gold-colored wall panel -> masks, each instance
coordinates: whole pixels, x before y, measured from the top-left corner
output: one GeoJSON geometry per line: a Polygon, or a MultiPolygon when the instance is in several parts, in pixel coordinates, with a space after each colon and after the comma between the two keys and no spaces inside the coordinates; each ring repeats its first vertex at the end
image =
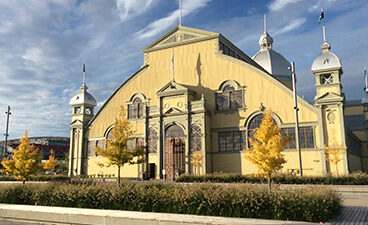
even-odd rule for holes
{"type": "MultiPolygon", "coordinates": [[[[106,159],[102,157],[92,157],[88,159],[88,171],[87,175],[95,175],[96,177],[100,174],[101,175],[114,175],[114,177],[117,177],[118,171],[117,167],[112,165],[113,166],[107,167],[105,166],[101,168],[98,164],[98,163],[102,163],[106,165],[108,163],[107,159],[106,159]]],[[[123,179],[124,177],[131,178],[138,178],[139,171],[138,170],[138,166],[136,165],[132,165],[126,164],[121,169],[120,174],[123,179]]]]}
{"type": "Polygon", "coordinates": [[[349,106],[345,107],[344,111],[345,113],[345,115],[352,115],[363,114],[363,106],[361,105],[357,106],[349,106]]]}
{"type": "MultiPolygon", "coordinates": [[[[214,128],[244,126],[246,119],[253,113],[259,109],[261,103],[267,108],[272,109],[281,119],[283,123],[294,123],[293,99],[292,92],[275,79],[256,68],[244,62],[222,54],[215,53],[215,42],[218,40],[210,40],[202,42],[179,46],[174,48],[174,55],[175,80],[177,83],[184,84],[197,93],[198,100],[203,92],[206,102],[206,108],[212,112],[211,121],[211,127],[214,128]],[[225,80],[236,80],[241,86],[245,86],[245,100],[246,110],[242,109],[229,114],[217,113],[215,110],[215,92],[225,80]]],[[[149,67],[129,81],[111,100],[95,120],[93,124],[90,128],[90,137],[102,137],[107,127],[114,123],[115,118],[118,116],[120,105],[125,105],[135,93],[141,93],[150,99],[150,105],[153,106],[157,105],[157,99],[156,92],[172,79],[171,63],[172,49],[165,49],[148,53],[149,67]]],[[[301,122],[312,122],[318,120],[317,115],[312,106],[300,98],[299,105],[299,118],[301,122]]],[[[137,129],[139,129],[140,124],[137,124],[137,129]]]]}

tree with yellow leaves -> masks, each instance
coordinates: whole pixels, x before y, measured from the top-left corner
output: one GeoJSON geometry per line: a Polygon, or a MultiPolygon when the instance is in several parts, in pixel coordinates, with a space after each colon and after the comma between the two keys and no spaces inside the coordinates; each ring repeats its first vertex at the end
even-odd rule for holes
{"type": "Polygon", "coordinates": [[[54,155],[54,151],[55,150],[51,149],[49,159],[44,163],[43,168],[47,171],[52,171],[58,164],[58,162],[54,155]]]}
{"type": "Polygon", "coordinates": [[[345,148],[343,144],[338,144],[335,138],[333,142],[330,146],[324,146],[325,154],[325,156],[326,160],[335,165],[336,170],[336,174],[338,177],[338,164],[342,159],[343,153],[346,153],[345,148]]]}
{"type": "Polygon", "coordinates": [[[132,165],[133,164],[137,164],[145,161],[139,156],[145,155],[145,151],[144,147],[137,147],[133,149],[127,149],[127,143],[130,137],[133,133],[130,123],[126,117],[125,111],[123,107],[121,107],[119,118],[115,122],[112,131],[113,140],[106,140],[106,149],[102,149],[96,148],[96,153],[107,158],[108,162],[107,166],[115,165],[118,169],[118,176],[117,180],[120,185],[120,170],[124,165],[128,163],[132,165]]]}
{"type": "Polygon", "coordinates": [[[267,177],[268,185],[271,189],[271,175],[275,172],[281,169],[286,161],[282,153],[284,147],[291,139],[291,137],[283,137],[277,125],[274,121],[271,114],[273,113],[269,110],[264,113],[264,117],[261,122],[260,127],[255,129],[254,139],[250,138],[249,137],[249,141],[252,147],[247,152],[245,158],[258,167],[258,171],[257,175],[267,177]]]}
{"type": "MultiPolygon", "coordinates": [[[[202,164],[202,159],[203,157],[200,151],[196,151],[192,153],[190,157],[190,162],[193,166],[194,164],[195,169],[200,168],[202,164]]],[[[195,172],[196,174],[196,169],[195,172]]]]}
{"type": "Polygon", "coordinates": [[[40,169],[41,165],[41,157],[38,153],[39,149],[34,146],[30,144],[28,136],[28,130],[24,131],[24,136],[20,140],[21,144],[16,148],[12,154],[12,157],[2,161],[1,163],[4,167],[7,174],[13,176],[18,180],[22,180],[24,184],[29,177],[34,174],[40,169]]]}

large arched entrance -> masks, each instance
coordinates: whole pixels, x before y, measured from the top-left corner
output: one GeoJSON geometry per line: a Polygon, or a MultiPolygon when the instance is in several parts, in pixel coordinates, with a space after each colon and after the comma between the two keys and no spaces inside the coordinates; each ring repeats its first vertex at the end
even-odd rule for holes
{"type": "Polygon", "coordinates": [[[177,125],[172,125],[166,129],[165,134],[165,163],[166,179],[173,179],[179,175],[185,172],[185,137],[183,129],[177,125]]]}

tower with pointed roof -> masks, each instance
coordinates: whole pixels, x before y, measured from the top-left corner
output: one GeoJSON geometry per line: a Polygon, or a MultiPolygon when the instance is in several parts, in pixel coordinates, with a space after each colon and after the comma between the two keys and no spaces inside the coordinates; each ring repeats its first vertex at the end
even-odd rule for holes
{"type": "Polygon", "coordinates": [[[87,125],[94,115],[94,109],[97,104],[95,98],[89,93],[87,91],[88,88],[85,83],[85,65],[83,68],[83,83],[78,93],[72,97],[69,103],[72,107],[72,121],[70,125],[70,138],[69,161],[69,176],[80,175],[84,174],[86,170],[86,162],[87,154],[85,140],[85,134],[87,125]]]}
{"type": "MultiPolygon", "coordinates": [[[[340,174],[348,174],[349,172],[348,168],[346,135],[347,131],[345,124],[344,109],[345,97],[342,91],[341,76],[343,72],[341,63],[338,57],[330,51],[331,47],[329,43],[326,41],[325,28],[323,24],[323,36],[324,40],[321,47],[322,53],[313,61],[311,69],[315,77],[316,86],[316,94],[314,101],[319,114],[320,134],[320,146],[330,146],[336,144],[344,146],[345,153],[343,153],[342,161],[339,163],[338,168],[340,174]]],[[[326,173],[333,172],[334,168],[326,160],[326,173]]]]}
{"type": "Polygon", "coordinates": [[[272,49],[273,42],[273,38],[269,34],[267,31],[266,22],[266,15],[264,18],[264,32],[261,36],[259,40],[260,50],[251,58],[256,62],[265,69],[265,70],[282,83],[289,88],[292,89],[292,84],[291,79],[292,77],[290,69],[291,65],[281,54],[276,51],[272,49]]]}

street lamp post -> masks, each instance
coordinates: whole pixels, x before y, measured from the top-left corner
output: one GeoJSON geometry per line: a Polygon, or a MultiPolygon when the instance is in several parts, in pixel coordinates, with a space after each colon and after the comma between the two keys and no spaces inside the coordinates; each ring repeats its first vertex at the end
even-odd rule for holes
{"type": "Polygon", "coordinates": [[[11,116],[10,109],[11,111],[10,106],[8,106],[7,112],[4,113],[7,114],[6,130],[6,133],[3,135],[5,136],[4,151],[1,155],[1,159],[2,158],[6,155],[7,149],[7,140],[9,135],[8,135],[9,119],[10,114],[11,116]]]}
{"type": "Polygon", "coordinates": [[[294,61],[292,61],[291,66],[292,77],[293,89],[294,104],[295,116],[295,138],[296,148],[298,152],[299,160],[299,166],[300,174],[301,178],[303,176],[302,165],[301,151],[300,147],[299,136],[299,129],[298,112],[299,110],[297,104],[296,84],[295,71],[295,65],[294,61]]]}

